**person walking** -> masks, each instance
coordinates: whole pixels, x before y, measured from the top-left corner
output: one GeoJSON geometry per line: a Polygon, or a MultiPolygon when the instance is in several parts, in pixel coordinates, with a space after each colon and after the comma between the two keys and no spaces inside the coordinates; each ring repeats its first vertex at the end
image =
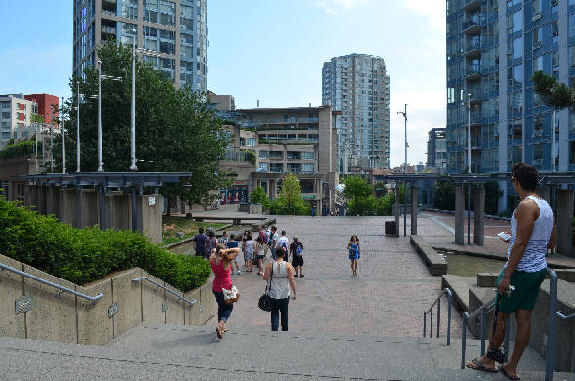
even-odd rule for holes
{"type": "Polygon", "coordinates": [[[246,272],[252,272],[253,267],[254,253],[255,243],[251,234],[250,232],[248,236],[244,238],[245,242],[245,249],[244,253],[246,262],[246,266],[247,268],[246,272]]]}
{"type": "Polygon", "coordinates": [[[357,267],[358,261],[360,257],[360,245],[358,237],[356,235],[352,235],[349,242],[348,243],[347,247],[349,252],[349,258],[353,275],[357,275],[357,267]]]}
{"type": "Polygon", "coordinates": [[[289,239],[286,234],[287,234],[285,230],[282,230],[281,235],[277,241],[276,247],[277,245],[278,249],[280,247],[285,249],[286,253],[287,253],[285,258],[284,259],[286,262],[289,261],[289,248],[290,244],[289,239]]]}
{"type": "Polygon", "coordinates": [[[210,256],[210,264],[214,277],[212,286],[212,290],[218,306],[218,322],[216,328],[216,334],[218,339],[222,339],[222,335],[227,331],[226,325],[233,309],[233,304],[229,304],[225,303],[222,288],[230,290],[232,286],[231,275],[231,263],[238,254],[239,252],[239,248],[227,248],[222,244],[218,244],[217,246],[210,256]]]}
{"type": "Polygon", "coordinates": [[[508,259],[497,280],[496,313],[487,351],[484,355],[469,361],[466,366],[472,369],[490,372],[499,370],[509,379],[518,380],[517,367],[520,359],[529,341],[531,326],[531,314],[536,302],[541,284],[546,275],[546,250],[555,248],[556,240],[556,229],[552,210],[548,203],[536,193],[538,174],[535,168],[522,162],[513,165],[511,181],[515,191],[521,200],[513,213],[511,223],[511,236],[509,240],[508,259]],[[508,362],[504,362],[504,355],[500,348],[505,336],[505,327],[511,313],[515,313],[517,331],[513,353],[508,362]],[[496,361],[502,364],[498,369],[494,365],[496,361]]]}
{"type": "MultiPolygon", "coordinates": [[[[238,248],[238,252],[239,250],[239,243],[236,238],[234,234],[230,234],[230,239],[227,244],[227,248],[238,248]]],[[[236,256],[233,260],[231,264],[231,269],[232,275],[234,270],[234,264],[237,272],[237,275],[241,275],[241,274],[238,261],[238,256],[236,256]]]]}
{"type": "Polygon", "coordinates": [[[207,240],[205,244],[205,258],[208,259],[212,252],[216,247],[218,243],[218,241],[216,237],[215,238],[215,233],[213,229],[209,228],[208,231],[208,236],[207,240]]]}
{"type": "Polygon", "coordinates": [[[279,238],[279,236],[277,232],[277,228],[275,225],[271,227],[270,238],[270,246],[272,259],[275,261],[276,260],[276,256],[275,254],[277,246],[277,242],[279,238]]]}
{"type": "Polygon", "coordinates": [[[304,247],[302,243],[297,239],[299,238],[294,236],[293,241],[290,245],[290,252],[292,256],[292,265],[295,270],[295,277],[297,278],[299,272],[299,277],[302,278],[304,277],[303,272],[303,255],[302,257],[304,247]]]}
{"type": "Polygon", "coordinates": [[[204,230],[201,226],[198,231],[200,232],[193,237],[192,241],[195,243],[195,255],[205,257],[205,245],[208,238],[204,233],[204,230]]]}
{"type": "Polygon", "coordinates": [[[290,295],[294,301],[296,298],[296,284],[294,276],[294,270],[291,264],[287,263],[284,259],[287,254],[286,250],[279,246],[276,251],[276,261],[267,264],[263,277],[264,281],[270,279],[270,287],[268,293],[272,300],[271,307],[271,331],[278,331],[280,318],[281,313],[281,323],[282,331],[288,331],[288,311],[290,295]],[[291,287],[291,295],[290,292],[290,285],[291,287]]]}
{"type": "Polygon", "coordinates": [[[258,271],[257,275],[263,275],[263,263],[265,256],[264,252],[265,246],[263,238],[260,236],[258,236],[254,247],[254,251],[256,254],[256,263],[258,267],[258,271]]]}
{"type": "Polygon", "coordinates": [[[222,236],[218,239],[218,243],[221,243],[227,245],[228,241],[228,235],[226,231],[225,230],[222,234],[222,236]]]}

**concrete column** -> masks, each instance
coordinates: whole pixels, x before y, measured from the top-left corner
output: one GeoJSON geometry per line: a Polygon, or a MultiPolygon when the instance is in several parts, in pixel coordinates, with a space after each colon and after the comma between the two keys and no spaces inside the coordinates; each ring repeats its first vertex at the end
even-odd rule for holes
{"type": "Polygon", "coordinates": [[[395,236],[399,238],[399,231],[400,211],[400,193],[398,184],[396,184],[396,186],[394,190],[395,196],[394,212],[395,220],[395,236]]]}
{"type": "Polygon", "coordinates": [[[38,212],[41,214],[47,215],[47,188],[43,186],[36,185],[37,192],[38,196],[38,200],[37,204],[38,208],[38,212]]]}
{"type": "Polygon", "coordinates": [[[46,211],[46,215],[54,214],[55,216],[58,212],[58,208],[59,200],[58,193],[56,189],[53,185],[50,185],[46,190],[47,196],[46,211]]]}
{"type": "Polygon", "coordinates": [[[418,193],[419,188],[413,184],[411,186],[411,235],[417,235],[417,221],[418,201],[418,193]]]}
{"type": "Polygon", "coordinates": [[[460,244],[464,244],[464,232],[465,218],[464,220],[465,212],[465,187],[462,185],[457,185],[455,191],[455,243],[460,244]]]}
{"type": "Polygon", "coordinates": [[[90,189],[82,189],[79,193],[80,205],[81,213],[78,215],[82,218],[80,223],[82,227],[88,227],[98,225],[98,196],[97,191],[90,189]]]}
{"type": "Polygon", "coordinates": [[[558,236],[557,245],[557,252],[566,256],[573,256],[573,252],[572,247],[573,243],[572,236],[571,219],[573,215],[574,201],[574,190],[557,190],[557,206],[556,210],[557,216],[557,221],[556,219],[558,236]]]}
{"type": "Polygon", "coordinates": [[[159,244],[162,240],[162,213],[160,199],[160,194],[154,194],[152,195],[137,195],[138,200],[137,225],[139,230],[153,241],[159,244]]]}
{"type": "Polygon", "coordinates": [[[478,245],[484,245],[485,206],[485,188],[482,186],[475,190],[474,213],[474,235],[473,242],[478,245]]]}
{"type": "Polygon", "coordinates": [[[59,219],[63,222],[73,226],[77,228],[80,227],[77,223],[78,222],[77,213],[78,213],[77,206],[77,192],[72,188],[61,188],[59,191],[60,202],[58,214],[59,219]]]}

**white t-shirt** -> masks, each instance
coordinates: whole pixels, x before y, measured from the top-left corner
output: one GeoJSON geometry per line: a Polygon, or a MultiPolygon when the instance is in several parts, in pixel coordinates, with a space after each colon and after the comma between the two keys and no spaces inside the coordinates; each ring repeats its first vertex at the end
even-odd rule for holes
{"type": "Polygon", "coordinates": [[[277,244],[277,246],[275,247],[279,248],[285,245],[286,249],[286,255],[290,254],[289,253],[289,240],[286,236],[282,236],[278,239],[277,244]]]}

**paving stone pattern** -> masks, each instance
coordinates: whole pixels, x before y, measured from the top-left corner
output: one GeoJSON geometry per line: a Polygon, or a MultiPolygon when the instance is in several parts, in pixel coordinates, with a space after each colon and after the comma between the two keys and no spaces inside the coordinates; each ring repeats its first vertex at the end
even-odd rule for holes
{"type": "MultiPolygon", "coordinates": [[[[423,331],[423,313],[440,293],[441,277],[433,277],[409,243],[409,238],[388,237],[383,234],[386,217],[279,217],[277,222],[278,230],[286,230],[290,241],[295,234],[304,243],[304,278],[297,278],[297,300],[290,300],[289,317],[289,328],[291,332],[416,337],[421,336],[423,331]],[[352,276],[346,246],[352,233],[359,236],[362,254],[359,262],[357,278],[352,276]]],[[[230,327],[257,327],[270,328],[270,314],[257,309],[257,300],[264,290],[266,283],[253,272],[233,276],[233,281],[240,290],[242,295],[240,302],[236,304],[229,323],[230,327]]],[[[454,311],[452,318],[452,337],[461,337],[461,317],[454,311]]],[[[447,302],[442,298],[442,335],[445,335],[447,316],[447,302]]]]}

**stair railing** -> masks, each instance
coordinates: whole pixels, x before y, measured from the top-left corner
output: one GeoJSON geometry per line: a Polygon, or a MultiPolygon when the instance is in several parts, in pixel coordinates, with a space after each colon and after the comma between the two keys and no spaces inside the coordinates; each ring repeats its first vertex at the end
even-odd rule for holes
{"type": "Polygon", "coordinates": [[[76,291],[56,283],[47,280],[19,270],[4,264],[0,263],[0,269],[6,270],[27,278],[34,280],[40,283],[48,285],[55,288],[59,290],[58,295],[62,292],[66,292],[79,297],[90,301],[94,304],[101,298],[105,295],[100,293],[93,297],[76,291]]]}
{"type": "Polygon", "coordinates": [[[447,332],[446,345],[450,345],[451,316],[452,310],[453,298],[451,290],[449,288],[445,288],[441,293],[434,301],[431,306],[428,310],[424,312],[424,320],[423,337],[426,337],[427,333],[427,316],[430,315],[430,337],[433,338],[433,308],[437,303],[436,334],[436,338],[439,338],[440,325],[441,315],[441,307],[440,298],[447,294],[448,306],[448,321],[447,332]]]}
{"type": "Polygon", "coordinates": [[[197,299],[190,300],[186,299],[183,295],[181,295],[175,291],[150,278],[143,276],[145,277],[141,277],[132,279],[132,283],[136,284],[141,281],[147,281],[177,297],[184,302],[189,304],[190,305],[197,303],[197,299]]]}

